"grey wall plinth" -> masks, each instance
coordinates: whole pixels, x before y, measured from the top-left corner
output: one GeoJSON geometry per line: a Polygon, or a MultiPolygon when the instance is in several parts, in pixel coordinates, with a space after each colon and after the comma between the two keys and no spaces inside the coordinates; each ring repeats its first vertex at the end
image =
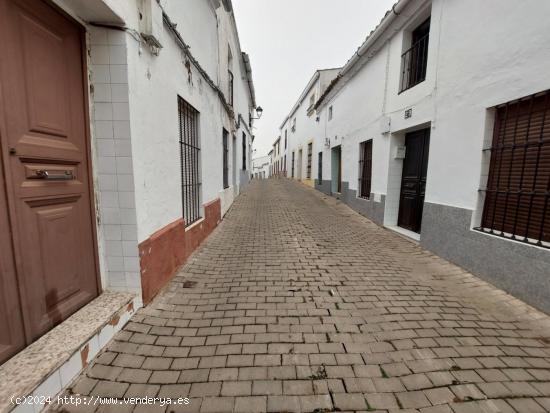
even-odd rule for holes
{"type": "Polygon", "coordinates": [[[518,242],[511,241],[470,230],[472,211],[460,208],[425,202],[423,213],[421,237],[421,245],[436,254],[451,261],[526,302],[550,314],[550,250],[538,248],[518,242]]]}
{"type": "Polygon", "coordinates": [[[344,202],[357,212],[367,217],[379,225],[383,225],[385,204],[385,196],[381,194],[381,198],[380,202],[374,202],[374,194],[371,193],[369,199],[361,198],[357,198],[357,191],[353,189],[349,189],[349,182],[342,182],[342,201],[344,202]]]}
{"type": "Polygon", "coordinates": [[[330,195],[331,181],[329,180],[324,180],[320,181],[316,179],[315,182],[315,189],[316,189],[328,195],[330,195]]]}

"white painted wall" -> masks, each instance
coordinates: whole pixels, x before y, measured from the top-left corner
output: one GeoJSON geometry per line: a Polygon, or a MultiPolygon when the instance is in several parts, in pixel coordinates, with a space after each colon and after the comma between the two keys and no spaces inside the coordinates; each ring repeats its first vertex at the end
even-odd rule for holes
{"type": "Polygon", "coordinates": [[[227,96],[227,49],[231,48],[233,56],[234,90],[234,119],[229,116],[218,95],[192,64],[189,73],[185,65],[186,57],[163,25],[159,39],[163,47],[157,57],[138,36],[140,0],[99,0],[82,1],[55,0],[57,4],[86,27],[90,78],[90,109],[92,144],[92,165],[98,211],[98,234],[102,287],[140,293],[138,244],[156,231],[182,217],[179,134],[177,96],[181,96],[200,112],[201,170],[202,189],[201,204],[221,198],[222,214],[226,212],[243,185],[247,183],[251,167],[251,135],[248,120],[253,104],[242,57],[234,17],[222,7],[213,8],[214,1],[204,0],[162,0],[160,4],[177,27],[192,53],[209,76],[227,96]],[[229,162],[230,188],[223,190],[222,153],[222,127],[230,132],[229,162]],[[123,23],[126,31],[89,26],[88,17],[97,23],[123,23]],[[246,170],[242,172],[243,132],[245,141],[246,170]],[[232,135],[236,136],[235,163],[233,159],[232,135]],[[245,121],[236,124],[239,114],[245,121]],[[236,173],[235,186],[232,177],[234,168],[236,173]]]}
{"type": "Polygon", "coordinates": [[[263,156],[261,157],[257,157],[252,160],[252,172],[255,179],[257,175],[259,179],[260,179],[269,177],[270,157],[268,156],[263,156]]]}
{"type": "MultiPolygon", "coordinates": [[[[327,137],[331,139],[331,146],[343,144],[343,180],[349,182],[352,189],[357,189],[358,167],[358,147],[360,141],[373,138],[373,192],[385,194],[396,185],[395,175],[400,173],[399,161],[394,160],[390,148],[401,140],[405,132],[426,124],[431,125],[431,138],[427,184],[426,201],[470,209],[476,209],[482,166],[482,146],[493,127],[487,125],[488,111],[495,105],[550,88],[550,78],[546,75],[550,62],[550,33],[546,19],[550,14],[550,3],[531,0],[519,4],[512,0],[490,0],[482,2],[471,0],[454,1],[436,0],[429,2],[413,0],[363,58],[367,63],[352,69],[353,74],[346,74],[341,86],[335,89],[323,103],[319,113],[326,128],[315,138],[319,145],[327,137]],[[427,76],[424,82],[400,94],[399,87],[402,53],[406,47],[410,31],[426,18],[431,12],[431,24],[427,76]],[[382,134],[381,121],[386,116],[391,118],[391,134],[382,134]],[[404,110],[413,108],[413,117],[404,120],[404,110]],[[327,120],[329,106],[333,106],[333,121],[327,120]]],[[[330,179],[330,156],[324,155],[323,179],[330,179]]]]}
{"type": "Polygon", "coordinates": [[[280,131],[282,141],[286,132],[288,136],[287,153],[287,176],[291,178],[292,172],[292,155],[293,151],[295,155],[294,168],[294,179],[302,178],[307,180],[307,158],[308,144],[312,142],[311,180],[317,179],[317,170],[318,152],[322,151],[324,147],[324,140],[315,138],[323,135],[324,123],[316,120],[318,115],[315,110],[309,111],[311,95],[315,96],[315,103],[332,80],[337,74],[339,69],[327,69],[316,71],[289,114],[281,126],[280,131]],[[291,129],[293,119],[296,119],[296,126],[295,131],[291,129]],[[302,158],[301,163],[299,160],[300,149],[302,152],[302,158]]]}
{"type": "MultiPolygon", "coordinates": [[[[202,77],[192,64],[190,74],[186,66],[186,58],[168,31],[164,28],[161,41],[163,48],[157,57],[137,42],[130,42],[128,47],[131,122],[139,241],[146,239],[154,232],[182,216],[177,98],[178,94],[200,112],[199,118],[201,149],[201,161],[202,205],[220,197],[223,214],[229,207],[239,189],[232,186],[224,190],[222,176],[222,127],[229,131],[229,180],[232,185],[233,156],[232,135],[236,135],[237,171],[242,169],[242,133],[246,135],[247,170],[250,171],[250,132],[241,124],[237,130],[234,121],[229,118],[216,92],[202,77]]],[[[212,9],[210,2],[192,0],[183,7],[181,2],[166,2],[166,11],[177,27],[185,41],[190,43],[193,55],[225,94],[228,90],[228,46],[233,56],[232,70],[234,74],[234,111],[247,120],[251,105],[240,49],[232,17],[221,7],[216,10],[212,9]]],[[[238,183],[243,175],[237,172],[238,183]]]]}

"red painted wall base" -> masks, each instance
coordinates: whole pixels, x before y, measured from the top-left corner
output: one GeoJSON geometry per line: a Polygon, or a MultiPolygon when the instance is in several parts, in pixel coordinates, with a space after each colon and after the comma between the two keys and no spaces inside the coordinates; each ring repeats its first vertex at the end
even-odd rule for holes
{"type": "Polygon", "coordinates": [[[219,198],[204,205],[204,219],[192,225],[186,231],[184,220],[180,218],[157,231],[139,245],[142,292],[142,297],[145,304],[149,303],[154,297],[167,283],[173,276],[178,268],[183,265],[191,254],[205,239],[221,221],[221,202],[219,198]]]}

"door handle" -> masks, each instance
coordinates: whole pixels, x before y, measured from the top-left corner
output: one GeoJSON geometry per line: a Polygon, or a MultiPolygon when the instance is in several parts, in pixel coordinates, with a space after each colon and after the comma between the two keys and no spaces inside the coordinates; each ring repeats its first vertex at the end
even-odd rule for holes
{"type": "Polygon", "coordinates": [[[52,180],[73,180],[74,178],[73,172],[69,170],[61,171],[54,171],[54,173],[52,173],[46,170],[36,170],[35,175],[35,179],[52,180]]]}

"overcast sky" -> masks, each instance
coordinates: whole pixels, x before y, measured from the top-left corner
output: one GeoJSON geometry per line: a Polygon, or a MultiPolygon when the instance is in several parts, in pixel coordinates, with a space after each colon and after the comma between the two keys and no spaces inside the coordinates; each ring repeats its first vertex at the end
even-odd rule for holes
{"type": "Polygon", "coordinates": [[[256,121],[255,139],[254,146],[257,151],[253,157],[266,155],[279,132],[279,127],[305,87],[315,70],[343,66],[396,0],[232,0],[242,49],[250,55],[257,102],[264,110],[261,120],[256,121]]]}

